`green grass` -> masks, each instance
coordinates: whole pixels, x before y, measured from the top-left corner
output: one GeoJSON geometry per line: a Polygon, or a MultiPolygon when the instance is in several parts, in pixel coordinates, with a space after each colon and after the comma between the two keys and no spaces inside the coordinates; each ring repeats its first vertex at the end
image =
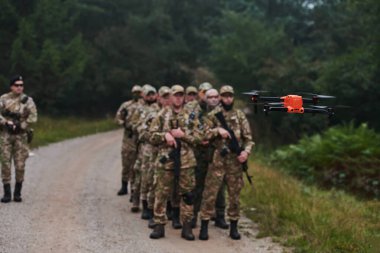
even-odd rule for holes
{"type": "Polygon", "coordinates": [[[271,236],[285,245],[294,248],[294,252],[321,252],[325,253],[356,252],[376,252],[380,247],[380,201],[360,201],[341,191],[324,191],[317,188],[308,186],[282,172],[263,165],[259,162],[251,163],[250,173],[254,176],[254,189],[247,184],[242,193],[242,202],[245,212],[249,218],[259,223],[260,229],[259,237],[271,236]]]}
{"type": "Polygon", "coordinates": [[[92,134],[107,131],[118,128],[112,119],[82,119],[73,117],[59,118],[54,118],[43,116],[39,116],[38,123],[32,126],[34,129],[34,138],[31,145],[32,148],[37,147],[64,140],[71,138],[92,134]]]}

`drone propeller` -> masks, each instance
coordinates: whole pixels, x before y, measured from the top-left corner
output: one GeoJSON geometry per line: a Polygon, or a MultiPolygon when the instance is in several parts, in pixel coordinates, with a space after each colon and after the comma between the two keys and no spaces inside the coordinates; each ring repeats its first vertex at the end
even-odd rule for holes
{"type": "Polygon", "coordinates": [[[311,108],[322,109],[327,109],[330,107],[326,106],[322,106],[314,105],[310,105],[311,108]]]}
{"type": "Polygon", "coordinates": [[[327,95],[323,95],[307,92],[299,92],[299,94],[303,94],[312,96],[313,98],[322,99],[328,99],[337,98],[334,96],[327,95]]]}
{"type": "Polygon", "coordinates": [[[262,93],[268,93],[269,91],[256,90],[252,90],[248,92],[244,92],[241,94],[248,95],[257,96],[261,94],[262,93]]]}

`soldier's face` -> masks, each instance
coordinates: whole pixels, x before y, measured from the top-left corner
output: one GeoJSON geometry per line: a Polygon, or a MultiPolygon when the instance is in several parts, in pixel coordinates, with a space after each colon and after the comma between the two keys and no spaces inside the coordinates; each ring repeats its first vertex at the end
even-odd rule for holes
{"type": "Polygon", "coordinates": [[[186,97],[186,102],[190,102],[195,100],[197,97],[197,93],[193,92],[191,92],[187,94],[186,97]]]}
{"type": "Polygon", "coordinates": [[[181,107],[183,105],[184,101],[184,93],[180,92],[177,93],[172,95],[171,97],[172,105],[177,108],[181,107]]]}
{"type": "Polygon", "coordinates": [[[225,93],[221,95],[221,99],[224,104],[227,105],[231,105],[233,103],[234,99],[233,94],[229,93],[225,93]]]}
{"type": "Polygon", "coordinates": [[[11,91],[16,94],[22,94],[24,89],[23,83],[24,85],[23,81],[19,80],[20,81],[16,81],[11,87],[11,91]]]}
{"type": "Polygon", "coordinates": [[[160,104],[163,106],[167,106],[171,105],[171,101],[170,94],[164,94],[164,95],[159,97],[160,104]]]}
{"type": "Polygon", "coordinates": [[[212,106],[213,107],[217,106],[218,105],[220,100],[218,92],[217,91],[213,92],[215,91],[211,92],[208,92],[207,95],[206,100],[208,105],[212,106]]]}
{"type": "Polygon", "coordinates": [[[152,92],[149,92],[148,94],[144,96],[144,100],[149,102],[153,102],[156,101],[157,98],[156,93],[152,92]]]}

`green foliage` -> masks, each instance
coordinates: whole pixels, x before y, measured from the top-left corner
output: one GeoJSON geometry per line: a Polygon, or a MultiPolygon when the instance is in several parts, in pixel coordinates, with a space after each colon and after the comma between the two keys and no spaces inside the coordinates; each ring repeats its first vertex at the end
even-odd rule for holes
{"type": "Polygon", "coordinates": [[[32,142],[32,148],[37,147],[45,145],[52,143],[62,141],[71,138],[88,135],[111,130],[118,127],[112,119],[85,119],[73,117],[67,117],[55,118],[44,116],[39,116],[38,123],[35,125],[33,125],[34,131],[34,138],[32,142]]]}
{"type": "Polygon", "coordinates": [[[312,183],[318,183],[324,186],[339,188],[347,190],[361,195],[378,198],[380,197],[380,135],[370,129],[364,124],[356,128],[351,124],[344,126],[331,128],[322,134],[302,138],[299,143],[277,150],[271,157],[271,162],[291,174],[303,179],[307,182],[312,183]]]}
{"type": "Polygon", "coordinates": [[[376,201],[359,201],[353,197],[341,191],[334,190],[324,191],[312,186],[308,186],[285,174],[276,169],[263,166],[258,160],[265,158],[255,157],[255,163],[250,163],[251,173],[254,177],[254,188],[248,187],[244,188],[241,195],[245,212],[248,216],[259,224],[259,237],[265,237],[270,236],[284,245],[290,247],[294,252],[347,253],[377,252],[380,246],[379,242],[380,236],[380,203],[376,201]]]}

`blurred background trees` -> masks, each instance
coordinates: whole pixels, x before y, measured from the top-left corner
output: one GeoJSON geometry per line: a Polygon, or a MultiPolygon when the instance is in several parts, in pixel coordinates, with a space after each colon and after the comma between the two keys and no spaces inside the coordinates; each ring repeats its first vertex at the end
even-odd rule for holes
{"type": "MultiPolygon", "coordinates": [[[[2,55],[0,62],[0,80],[2,92],[8,91],[8,78],[15,73],[23,73],[27,86],[26,91],[34,97],[42,113],[53,115],[68,115],[103,116],[114,112],[118,105],[129,97],[131,85],[149,83],[157,86],[177,83],[198,85],[202,81],[218,81],[214,84],[231,83],[239,92],[254,89],[271,91],[276,95],[298,92],[315,92],[337,96],[336,103],[350,105],[351,109],[338,112],[334,124],[354,120],[358,123],[367,122],[370,127],[380,130],[379,37],[379,1],[371,0],[309,0],[211,0],[207,1],[197,0],[148,0],[144,1],[130,0],[0,0],[0,48],[2,55]]],[[[303,117],[284,115],[273,115],[269,120],[261,115],[252,115],[257,137],[277,144],[293,142],[304,134],[318,132],[328,126],[327,118],[321,116],[303,117]]]]}

